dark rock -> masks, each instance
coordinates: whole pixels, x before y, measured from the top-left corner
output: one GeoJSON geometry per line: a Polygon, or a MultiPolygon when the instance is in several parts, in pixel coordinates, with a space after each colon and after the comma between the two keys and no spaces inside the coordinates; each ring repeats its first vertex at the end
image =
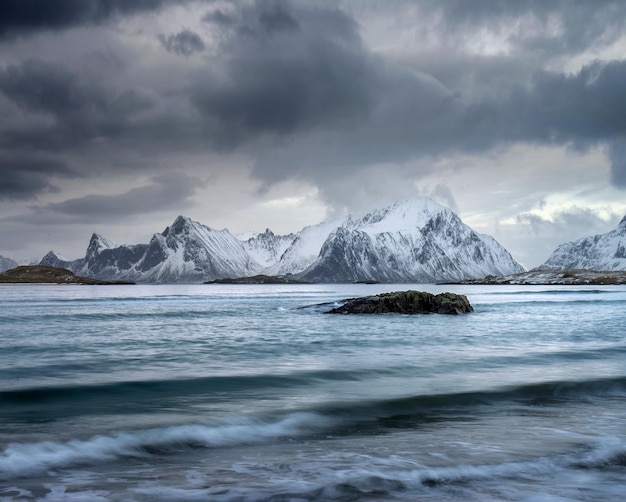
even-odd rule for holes
{"type": "Polygon", "coordinates": [[[338,313],[342,314],[357,313],[373,314],[386,313],[417,314],[428,314],[432,313],[447,314],[460,314],[474,311],[466,296],[447,292],[436,295],[426,292],[409,290],[405,291],[385,293],[377,295],[343,300],[341,306],[331,309],[327,313],[338,313]]]}
{"type": "Polygon", "coordinates": [[[70,284],[101,285],[112,284],[133,284],[132,282],[116,281],[106,281],[85,277],[77,276],[69,270],[64,268],[36,265],[34,266],[20,266],[6,271],[0,274],[0,283],[37,283],[70,284]]]}

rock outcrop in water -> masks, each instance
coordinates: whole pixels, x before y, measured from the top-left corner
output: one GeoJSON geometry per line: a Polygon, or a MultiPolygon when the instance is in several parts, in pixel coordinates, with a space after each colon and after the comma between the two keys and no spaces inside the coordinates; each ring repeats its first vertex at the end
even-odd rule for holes
{"type": "Polygon", "coordinates": [[[326,313],[343,314],[350,314],[354,313],[369,314],[391,313],[410,314],[429,314],[433,313],[444,314],[459,314],[473,312],[473,308],[466,296],[448,292],[435,295],[427,292],[409,290],[404,291],[385,293],[376,295],[343,300],[341,306],[331,309],[326,313]]]}

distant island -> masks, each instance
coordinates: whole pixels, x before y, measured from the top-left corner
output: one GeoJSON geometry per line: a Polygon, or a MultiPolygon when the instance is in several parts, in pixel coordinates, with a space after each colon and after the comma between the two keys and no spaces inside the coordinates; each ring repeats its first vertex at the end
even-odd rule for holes
{"type": "Polygon", "coordinates": [[[471,279],[460,281],[454,284],[511,285],[609,285],[626,284],[626,271],[600,271],[580,269],[573,269],[569,270],[535,270],[498,277],[489,275],[481,279],[471,279]]]}
{"type": "Polygon", "coordinates": [[[265,275],[260,274],[248,277],[230,278],[225,278],[204,282],[204,284],[309,284],[306,282],[287,278],[265,275]]]}
{"type": "Polygon", "coordinates": [[[25,283],[38,284],[69,284],[92,285],[133,284],[133,282],[121,281],[110,281],[95,279],[87,277],[78,276],[69,270],[62,268],[38,265],[32,266],[20,266],[0,273],[0,283],[8,284],[25,283]]]}

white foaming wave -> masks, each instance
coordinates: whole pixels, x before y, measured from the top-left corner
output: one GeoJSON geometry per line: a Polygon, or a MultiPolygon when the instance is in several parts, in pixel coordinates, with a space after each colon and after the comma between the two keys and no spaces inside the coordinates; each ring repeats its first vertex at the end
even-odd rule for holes
{"type": "MultiPolygon", "coordinates": [[[[540,457],[523,461],[473,465],[469,464],[443,467],[431,467],[400,457],[380,458],[363,455],[348,457],[348,468],[340,469],[338,465],[346,465],[346,458],[332,454],[322,458],[300,458],[298,462],[293,462],[287,470],[269,465],[260,470],[257,463],[241,462],[233,466],[234,472],[252,478],[263,478],[263,484],[240,484],[235,476],[223,485],[215,484],[204,491],[204,495],[214,501],[227,502],[244,500],[257,501],[269,501],[286,494],[293,499],[310,501],[317,500],[342,500],[347,497],[357,499],[359,495],[386,494],[403,499],[418,498],[426,492],[432,497],[435,490],[461,486],[476,498],[484,494],[483,489],[491,490],[495,489],[510,490],[519,481],[518,488],[522,490],[535,486],[539,500],[552,500],[551,493],[541,493],[545,486],[558,486],[558,479],[580,479],[579,469],[600,468],[611,465],[626,455],[626,442],[617,438],[603,438],[587,446],[586,450],[553,456],[540,457]]],[[[155,500],[170,500],[165,496],[164,487],[145,487],[142,493],[152,495],[155,500]]],[[[611,487],[598,486],[598,493],[610,493],[611,487]]],[[[202,489],[195,488],[189,490],[194,497],[201,495],[202,489]]],[[[177,496],[185,493],[187,488],[177,488],[177,496]]]]}
{"type": "Polygon", "coordinates": [[[140,457],[149,455],[149,451],[179,446],[215,448],[262,442],[270,440],[309,434],[322,430],[332,425],[331,420],[313,413],[295,413],[277,421],[271,422],[239,419],[229,423],[213,426],[193,424],[126,432],[105,436],[96,436],[86,440],[73,440],[62,443],[50,441],[26,444],[10,444],[0,455],[0,479],[8,479],[40,473],[50,469],[61,468],[75,465],[96,464],[110,462],[122,457],[140,457]]]}

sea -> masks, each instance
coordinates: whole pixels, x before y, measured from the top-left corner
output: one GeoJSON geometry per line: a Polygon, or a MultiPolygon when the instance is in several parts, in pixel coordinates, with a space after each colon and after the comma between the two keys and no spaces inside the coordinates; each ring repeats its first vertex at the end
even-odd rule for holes
{"type": "Polygon", "coordinates": [[[121,502],[172,501],[626,501],[626,286],[504,286],[399,284],[202,285],[0,285],[0,501],[117,501],[121,502]],[[340,299],[408,289],[466,294],[475,312],[462,315],[332,315],[324,312],[340,299]]]}

